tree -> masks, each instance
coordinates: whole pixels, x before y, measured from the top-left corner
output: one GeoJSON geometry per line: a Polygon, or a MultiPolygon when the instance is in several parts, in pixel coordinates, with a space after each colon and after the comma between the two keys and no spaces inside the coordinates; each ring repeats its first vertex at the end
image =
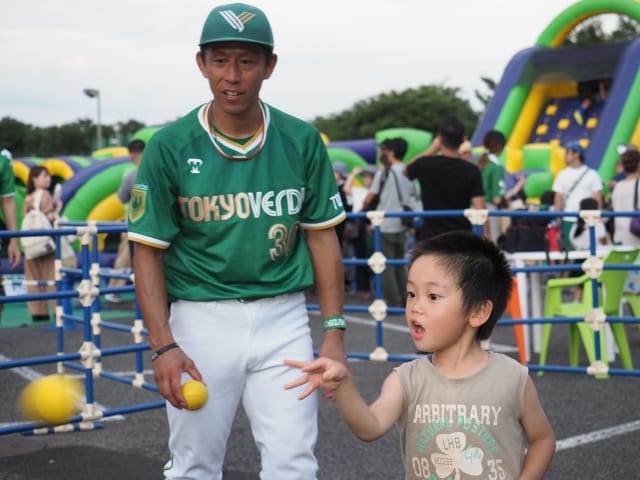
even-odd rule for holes
{"type": "MultiPolygon", "coordinates": [[[[46,127],[35,127],[8,116],[0,119],[0,148],[8,148],[14,156],[39,156],[44,157],[64,154],[69,155],[88,155],[94,149],[96,136],[96,124],[89,118],[79,119],[74,122],[58,126],[46,127]]],[[[119,123],[115,126],[109,125],[102,125],[102,135],[105,140],[113,139],[121,145],[125,145],[134,133],[145,126],[142,122],[131,119],[124,123],[119,123]],[[118,131],[119,138],[115,138],[118,131]]]]}
{"type": "Polygon", "coordinates": [[[31,127],[11,117],[6,116],[0,119],[0,148],[6,148],[11,151],[13,155],[21,154],[26,151],[26,142],[31,132],[31,127]]]}
{"type": "Polygon", "coordinates": [[[617,15],[617,26],[610,32],[605,31],[602,21],[599,16],[589,18],[574,28],[567,37],[564,42],[563,46],[588,46],[630,40],[640,35],[640,24],[635,20],[623,15],[617,15]]]}
{"type": "Polygon", "coordinates": [[[400,92],[392,91],[356,103],[352,109],[326,117],[316,117],[312,123],[321,131],[327,134],[331,140],[370,138],[374,137],[377,131],[388,128],[409,127],[435,132],[442,119],[448,115],[455,115],[464,123],[468,132],[473,132],[479,118],[467,100],[460,97],[460,89],[441,85],[427,85],[416,88],[411,88],[400,92]]]}
{"type": "Polygon", "coordinates": [[[120,143],[126,144],[129,139],[139,130],[146,126],[143,123],[133,119],[131,119],[126,122],[118,122],[117,126],[117,130],[120,138],[125,140],[120,143]]]}
{"type": "Polygon", "coordinates": [[[486,108],[490,102],[493,97],[493,95],[497,86],[497,82],[491,78],[485,77],[481,77],[481,80],[489,91],[489,93],[483,93],[478,90],[475,90],[474,93],[477,100],[486,108]]]}

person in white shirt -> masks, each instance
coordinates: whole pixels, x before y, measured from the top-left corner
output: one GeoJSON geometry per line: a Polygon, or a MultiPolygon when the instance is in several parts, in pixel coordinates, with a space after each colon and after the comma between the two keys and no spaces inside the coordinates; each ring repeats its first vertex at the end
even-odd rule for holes
{"type": "MultiPolygon", "coordinates": [[[[624,171],[627,174],[625,178],[617,182],[611,194],[611,202],[613,211],[634,211],[637,207],[634,203],[635,195],[638,195],[638,202],[640,205],[640,184],[637,182],[640,175],[639,167],[640,163],[640,155],[637,150],[627,149],[622,155],[621,160],[624,171]]],[[[635,247],[640,246],[640,238],[630,232],[629,227],[631,218],[626,216],[618,216],[614,218],[614,238],[615,242],[627,246],[631,246],[635,247]]]]}
{"type": "MultiPolygon", "coordinates": [[[[565,156],[567,167],[559,172],[555,177],[552,187],[554,194],[554,207],[556,211],[575,212],[580,211],[580,200],[587,198],[592,198],[596,200],[598,209],[602,208],[602,191],[603,185],[602,180],[597,172],[585,165],[585,150],[578,141],[568,143],[565,147],[566,151],[565,156]]],[[[561,218],[564,245],[570,245],[570,231],[577,220],[577,216],[566,216],[561,218]]]]}

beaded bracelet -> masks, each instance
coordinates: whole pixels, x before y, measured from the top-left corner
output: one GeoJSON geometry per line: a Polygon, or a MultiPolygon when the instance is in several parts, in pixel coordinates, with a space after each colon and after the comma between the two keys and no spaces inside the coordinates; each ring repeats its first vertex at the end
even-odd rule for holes
{"type": "Polygon", "coordinates": [[[159,356],[168,351],[173,349],[180,348],[178,344],[176,343],[172,343],[167,345],[166,345],[157,350],[152,354],[151,359],[152,362],[156,360],[159,356]]]}
{"type": "Polygon", "coordinates": [[[347,327],[346,322],[343,316],[331,316],[323,319],[323,330],[325,331],[333,329],[340,329],[345,330],[347,327]]]}

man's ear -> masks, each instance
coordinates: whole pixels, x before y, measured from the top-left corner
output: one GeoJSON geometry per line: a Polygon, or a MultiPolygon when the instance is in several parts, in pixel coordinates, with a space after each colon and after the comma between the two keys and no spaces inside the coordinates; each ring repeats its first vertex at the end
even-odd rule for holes
{"type": "Polygon", "coordinates": [[[267,67],[264,77],[265,80],[270,78],[274,70],[277,63],[278,58],[276,54],[272,54],[268,64],[267,67]]]}
{"type": "Polygon", "coordinates": [[[201,51],[196,52],[196,62],[198,66],[198,67],[202,74],[204,78],[208,78],[206,70],[205,60],[201,51]]]}
{"type": "Polygon", "coordinates": [[[471,315],[469,320],[469,324],[473,327],[478,328],[487,322],[492,312],[493,308],[493,304],[489,299],[480,305],[475,308],[471,315]]]}

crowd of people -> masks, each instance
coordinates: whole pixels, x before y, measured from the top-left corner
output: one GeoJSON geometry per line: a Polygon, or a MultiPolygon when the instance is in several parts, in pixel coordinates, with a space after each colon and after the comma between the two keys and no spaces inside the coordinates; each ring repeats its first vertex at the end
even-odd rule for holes
{"type": "MultiPolygon", "coordinates": [[[[525,175],[508,173],[500,159],[508,140],[500,131],[492,130],[484,134],[483,149],[473,156],[461,122],[453,116],[444,119],[433,142],[421,153],[408,160],[402,158],[407,149],[403,139],[386,139],[379,146],[379,161],[374,183],[363,187],[365,200],[359,208],[353,206],[351,186],[343,192],[347,211],[368,211],[373,201],[375,209],[392,212],[401,212],[403,196],[419,195],[419,210],[463,210],[469,208],[496,210],[539,210],[575,212],[587,209],[633,212],[639,208],[633,193],[640,191],[636,181],[640,175],[638,148],[632,143],[619,149],[618,174],[606,185],[597,171],[586,164],[587,151],[578,140],[564,143],[565,167],[558,172],[550,189],[538,199],[527,199],[525,193],[525,175]],[[410,183],[387,182],[388,172],[403,173],[410,183]],[[400,157],[390,146],[401,144],[400,157]]],[[[588,232],[579,216],[558,214],[558,218],[530,217],[522,221],[505,216],[489,216],[483,227],[485,236],[507,250],[580,249],[588,248],[588,232]],[[526,222],[535,223],[540,233],[521,238],[523,246],[513,245],[513,237],[505,239],[511,232],[508,227],[517,228],[526,222]],[[550,243],[548,227],[561,233],[550,243]]],[[[411,244],[447,231],[472,230],[468,218],[458,216],[423,217],[421,226],[413,228],[401,224],[397,218],[387,218],[381,227],[382,252],[387,259],[407,258],[411,244]],[[395,249],[389,245],[392,237],[395,249]]],[[[635,247],[640,245],[640,238],[629,230],[630,216],[605,217],[595,226],[599,245],[615,244],[635,247]]],[[[372,254],[371,243],[372,227],[360,221],[360,228],[344,242],[346,257],[367,258],[372,254]],[[350,248],[353,241],[369,245],[368,250],[350,248]]],[[[383,276],[383,296],[388,305],[397,306],[398,291],[404,283],[395,266],[383,276]]],[[[357,292],[370,291],[372,278],[369,274],[366,287],[358,281],[357,292]]],[[[352,178],[361,173],[360,168],[349,173],[342,163],[343,178],[352,178]]],[[[348,269],[346,289],[354,289],[349,285],[348,269]]]]}

